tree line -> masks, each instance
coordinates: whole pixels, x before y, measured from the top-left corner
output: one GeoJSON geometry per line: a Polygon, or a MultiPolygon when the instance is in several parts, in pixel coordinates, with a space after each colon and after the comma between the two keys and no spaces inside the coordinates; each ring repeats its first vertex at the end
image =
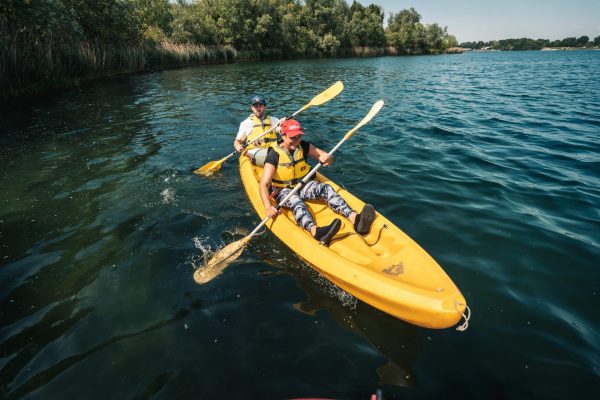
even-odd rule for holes
{"type": "Polygon", "coordinates": [[[420,22],[421,15],[413,8],[395,13],[390,13],[388,27],[384,29],[384,12],[380,6],[371,4],[366,7],[355,1],[349,6],[345,0],[238,0],[220,1],[198,0],[190,3],[180,2],[173,6],[172,20],[169,26],[159,26],[162,41],[166,39],[181,43],[192,43],[208,45],[231,45],[237,50],[258,51],[278,49],[282,54],[292,56],[347,55],[352,54],[353,49],[364,47],[379,48],[392,47],[400,54],[439,54],[448,48],[457,46],[456,39],[437,23],[425,25],[420,22]]]}
{"type": "Polygon", "coordinates": [[[589,37],[584,35],[578,38],[574,37],[568,37],[561,40],[557,40],[551,41],[547,39],[537,39],[537,40],[526,38],[512,39],[498,40],[486,42],[482,41],[465,42],[460,44],[460,47],[478,50],[483,49],[488,49],[508,51],[515,50],[540,50],[543,48],[562,48],[566,47],[573,48],[579,48],[600,47],[600,36],[595,37],[591,42],[589,37]]]}
{"type": "Polygon", "coordinates": [[[145,69],[253,59],[379,55],[440,54],[457,45],[456,38],[439,24],[421,24],[421,15],[413,8],[389,14],[388,26],[384,28],[384,12],[381,6],[373,4],[366,6],[354,1],[350,5],[344,0],[181,0],[175,2],[166,0],[4,0],[0,4],[0,92],[3,96],[23,92],[34,92],[42,88],[67,86],[83,79],[145,69]]]}

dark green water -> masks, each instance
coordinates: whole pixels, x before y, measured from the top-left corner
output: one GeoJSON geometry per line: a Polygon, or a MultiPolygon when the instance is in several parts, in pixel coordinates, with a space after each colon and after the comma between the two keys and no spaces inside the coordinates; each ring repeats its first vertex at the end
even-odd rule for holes
{"type": "Polygon", "coordinates": [[[600,80],[600,51],[480,53],[446,56],[284,62],[215,66],[160,72],[98,83],[14,109],[6,104],[0,113],[0,207],[0,398],[87,399],[123,398],[276,399],[310,396],[365,399],[381,385],[386,398],[539,399],[593,398],[600,388],[600,80]],[[328,150],[361,119],[378,98],[387,102],[381,112],[337,152],[337,163],[323,172],[375,207],[422,245],[444,268],[464,294],[473,312],[468,331],[422,329],[389,317],[331,286],[267,231],[253,241],[238,261],[211,283],[198,287],[191,275],[205,253],[239,237],[260,222],[246,199],[234,161],[213,178],[196,177],[191,170],[228,154],[239,123],[247,114],[250,95],[259,92],[268,97],[273,115],[290,114],[338,79],[347,87],[337,99],[301,114],[308,139],[328,150]]]}

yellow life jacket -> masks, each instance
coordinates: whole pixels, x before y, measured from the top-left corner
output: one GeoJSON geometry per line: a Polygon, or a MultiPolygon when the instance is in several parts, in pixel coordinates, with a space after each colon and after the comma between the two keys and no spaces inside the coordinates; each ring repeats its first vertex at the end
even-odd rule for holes
{"type": "MultiPolygon", "coordinates": [[[[244,145],[248,143],[255,139],[271,128],[271,123],[269,115],[262,121],[253,114],[249,117],[253,124],[253,129],[248,135],[244,141],[244,145]]],[[[247,149],[250,149],[258,147],[265,148],[271,146],[277,142],[277,135],[274,129],[272,131],[263,136],[258,142],[259,144],[255,143],[248,146],[247,149]]]]}
{"type": "Polygon", "coordinates": [[[310,171],[310,167],[307,163],[300,145],[292,155],[278,145],[272,147],[279,155],[279,161],[272,182],[272,187],[288,188],[292,188],[298,184],[308,173],[310,171]]]}

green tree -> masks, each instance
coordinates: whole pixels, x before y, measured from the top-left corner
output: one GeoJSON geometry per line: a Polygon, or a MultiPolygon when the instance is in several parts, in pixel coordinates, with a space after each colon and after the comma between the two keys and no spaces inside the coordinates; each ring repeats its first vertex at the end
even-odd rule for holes
{"type": "Polygon", "coordinates": [[[177,4],[172,5],[171,13],[173,17],[170,26],[171,35],[170,39],[177,43],[201,44],[210,46],[215,45],[221,45],[222,41],[218,31],[216,20],[214,15],[206,2],[200,1],[193,4],[189,4],[180,0],[177,4]]]}
{"type": "Polygon", "coordinates": [[[448,35],[446,27],[442,28],[436,23],[432,23],[434,24],[427,25],[425,31],[425,40],[426,52],[432,54],[439,54],[447,48],[446,38],[448,35]]]}
{"type": "Polygon", "coordinates": [[[140,26],[140,22],[135,12],[135,7],[134,3],[124,0],[62,0],[55,3],[63,3],[65,7],[74,10],[78,24],[82,31],[85,39],[90,42],[99,43],[106,45],[121,45],[138,43],[142,36],[142,30],[140,26]]]}
{"type": "Polygon", "coordinates": [[[319,48],[323,49],[327,48],[327,52],[331,54],[332,46],[339,42],[338,48],[349,48],[351,43],[348,26],[349,7],[344,0],[306,0],[302,12],[302,23],[309,32],[311,31],[317,38],[319,48]]]}
{"type": "Polygon", "coordinates": [[[39,39],[47,35],[52,34],[59,40],[80,40],[84,39],[84,33],[82,28],[79,23],[78,15],[74,8],[67,2],[46,0],[33,1],[13,0],[5,0],[0,3],[0,28],[4,28],[7,32],[20,32],[20,37],[24,38],[30,36],[27,40],[34,40],[39,39]]]}
{"type": "Polygon", "coordinates": [[[290,48],[286,42],[288,38],[283,35],[283,17],[287,10],[287,0],[252,0],[255,23],[253,34],[253,40],[259,49],[275,49],[290,48]]]}
{"type": "Polygon", "coordinates": [[[583,47],[587,45],[589,41],[589,37],[587,36],[582,36],[577,39],[577,46],[579,47],[583,47]]]}
{"type": "Polygon", "coordinates": [[[561,40],[556,40],[552,41],[549,45],[551,47],[561,47],[562,43],[561,44],[561,40]]]}
{"type": "Polygon", "coordinates": [[[330,55],[335,55],[340,47],[340,42],[336,36],[330,33],[326,33],[324,36],[319,38],[319,47],[325,54],[330,55]]]}
{"type": "Polygon", "coordinates": [[[360,3],[354,1],[350,8],[349,13],[350,19],[348,24],[351,44],[353,46],[363,46],[382,47],[386,45],[385,34],[383,24],[384,15],[380,7],[372,4],[367,7],[363,7],[360,3]]]}
{"type": "Polygon", "coordinates": [[[445,38],[445,50],[449,49],[447,48],[458,47],[458,42],[455,36],[453,35],[447,34],[445,38]]]}
{"type": "Polygon", "coordinates": [[[574,37],[567,37],[569,38],[564,38],[561,42],[561,46],[566,47],[576,47],[577,45],[577,39],[574,37]]]}
{"type": "Polygon", "coordinates": [[[600,36],[596,36],[593,41],[594,45],[596,46],[600,46],[600,36]]]}
{"type": "Polygon", "coordinates": [[[495,49],[507,51],[514,50],[539,50],[543,47],[548,43],[546,40],[541,39],[535,40],[527,38],[521,38],[517,39],[510,39],[500,40],[494,47],[495,49]]]}
{"type": "Polygon", "coordinates": [[[286,4],[282,11],[281,23],[282,35],[282,48],[287,50],[289,54],[302,55],[307,54],[311,49],[315,49],[318,45],[318,38],[315,33],[307,28],[302,24],[303,16],[301,10],[301,6],[295,3],[291,2],[286,4]]]}
{"type": "Polygon", "coordinates": [[[143,36],[158,41],[163,40],[172,33],[172,26],[173,16],[171,11],[171,7],[168,0],[129,0],[132,4],[137,22],[143,36]]]}
{"type": "Polygon", "coordinates": [[[539,49],[541,49],[545,47],[549,47],[550,45],[550,41],[547,39],[537,39],[536,41],[538,45],[539,49]]]}
{"type": "Polygon", "coordinates": [[[420,22],[421,16],[414,8],[407,10],[401,10],[398,14],[391,13],[388,22],[388,26],[385,33],[388,44],[397,48],[401,54],[414,54],[419,52],[424,29],[420,22]]]}

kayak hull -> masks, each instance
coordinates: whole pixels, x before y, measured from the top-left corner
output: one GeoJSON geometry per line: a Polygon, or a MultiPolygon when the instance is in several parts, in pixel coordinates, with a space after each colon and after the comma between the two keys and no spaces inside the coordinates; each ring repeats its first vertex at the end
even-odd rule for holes
{"type": "MultiPolygon", "coordinates": [[[[400,319],[419,326],[437,329],[448,328],[458,323],[466,307],[465,299],[457,287],[435,260],[412,239],[378,212],[369,233],[364,236],[357,234],[349,220],[335,213],[320,201],[305,201],[318,226],[328,225],[335,218],[340,218],[343,226],[328,247],[319,243],[305,230],[297,225],[290,210],[282,208],[279,216],[268,221],[265,226],[269,229],[294,252],[334,284],[361,300],[380,310],[400,319]]],[[[263,169],[252,164],[247,156],[242,155],[239,160],[240,174],[247,196],[260,218],[264,218],[266,214],[259,192],[259,180],[263,169]]],[[[364,205],[362,201],[321,174],[317,174],[317,180],[330,184],[354,210],[360,211],[364,205]]]]}

